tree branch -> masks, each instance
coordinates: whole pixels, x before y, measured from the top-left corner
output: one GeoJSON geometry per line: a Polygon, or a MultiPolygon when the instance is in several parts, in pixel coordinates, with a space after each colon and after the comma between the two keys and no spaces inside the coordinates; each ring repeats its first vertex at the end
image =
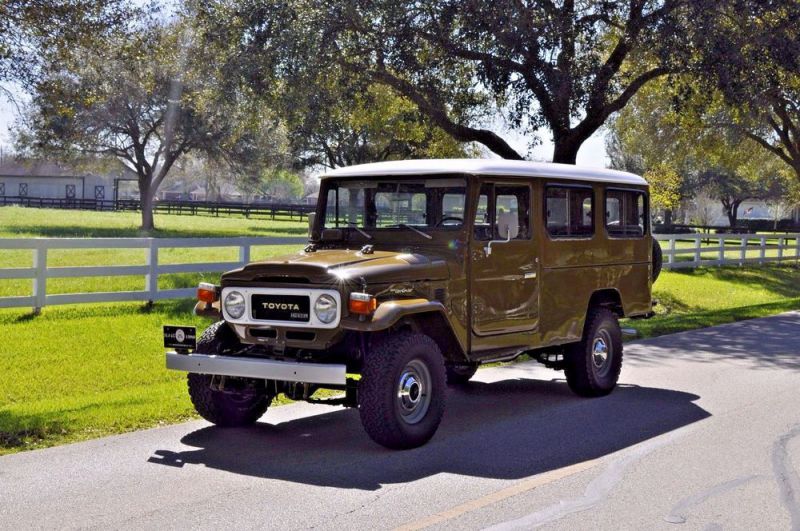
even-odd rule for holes
{"type": "Polygon", "coordinates": [[[464,142],[474,141],[482,144],[503,158],[517,160],[523,160],[522,156],[517,152],[504,140],[493,132],[488,130],[473,128],[453,122],[449,117],[443,105],[438,105],[427,98],[411,83],[398,77],[383,69],[377,69],[370,73],[374,80],[393,88],[413,101],[421,111],[430,117],[435,123],[456,140],[464,142]]]}

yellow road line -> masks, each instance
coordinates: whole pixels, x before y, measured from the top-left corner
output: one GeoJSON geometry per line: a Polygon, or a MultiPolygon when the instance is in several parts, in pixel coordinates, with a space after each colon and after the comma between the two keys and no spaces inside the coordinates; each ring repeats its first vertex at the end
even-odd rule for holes
{"type": "Polygon", "coordinates": [[[464,514],[490,505],[570,476],[591,468],[600,462],[600,458],[582,462],[534,476],[510,486],[451,508],[397,528],[393,531],[416,531],[451,520],[464,514]]]}

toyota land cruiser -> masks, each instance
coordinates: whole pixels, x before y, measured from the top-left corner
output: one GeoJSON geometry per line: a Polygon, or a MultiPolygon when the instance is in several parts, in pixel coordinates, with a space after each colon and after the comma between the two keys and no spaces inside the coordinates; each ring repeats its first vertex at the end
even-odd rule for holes
{"type": "MultiPolygon", "coordinates": [[[[446,385],[466,384],[480,365],[528,354],[551,368],[565,371],[567,384],[578,396],[595,397],[612,392],[621,370],[623,348],[618,318],[651,316],[651,287],[660,265],[648,223],[648,185],[642,178],[628,173],[567,165],[495,160],[419,160],[370,164],[334,170],[322,179],[319,203],[310,221],[310,241],[303,251],[277,259],[252,263],[222,275],[220,285],[200,285],[196,313],[215,319],[195,347],[166,353],[167,368],[188,372],[189,395],[200,416],[220,426],[237,426],[256,422],[280,392],[295,400],[335,403],[358,408],[362,425],[373,440],[391,449],[421,446],[435,434],[445,409],[446,385]],[[340,390],[340,396],[326,399],[313,397],[318,389],[340,390]]],[[[168,331],[168,345],[180,347],[191,330],[168,331]]]]}

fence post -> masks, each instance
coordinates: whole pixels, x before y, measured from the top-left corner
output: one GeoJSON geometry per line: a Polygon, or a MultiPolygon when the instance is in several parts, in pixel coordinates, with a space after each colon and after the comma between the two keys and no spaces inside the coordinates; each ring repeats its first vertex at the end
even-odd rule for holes
{"type": "Polygon", "coordinates": [[[34,252],[34,266],[36,275],[34,279],[33,286],[34,305],[33,312],[35,315],[39,315],[46,302],[47,261],[47,248],[45,242],[37,242],[37,246],[34,252]]]}
{"type": "Polygon", "coordinates": [[[724,264],[725,260],[725,240],[722,236],[719,239],[719,252],[718,259],[720,263],[720,266],[724,264]]]}
{"type": "Polygon", "coordinates": [[[783,255],[785,240],[783,237],[779,237],[778,240],[778,262],[782,262],[783,258],[783,255]]]}
{"type": "Polygon", "coordinates": [[[675,254],[676,242],[677,237],[674,234],[670,236],[669,243],[669,250],[670,252],[668,258],[668,262],[669,264],[673,264],[675,260],[674,255],[675,254]]]}
{"type": "Polygon", "coordinates": [[[702,242],[703,240],[699,236],[695,238],[695,254],[694,258],[695,266],[700,266],[702,255],[701,257],[702,242]]]}
{"type": "Polygon", "coordinates": [[[800,234],[796,234],[795,237],[795,261],[796,263],[800,263],[800,234]]]}
{"type": "Polygon", "coordinates": [[[148,272],[145,277],[146,289],[148,296],[147,304],[152,305],[157,298],[158,286],[158,244],[156,238],[148,238],[148,243],[146,260],[146,264],[148,268],[148,272]]]}
{"type": "Polygon", "coordinates": [[[746,262],[747,256],[747,251],[749,239],[745,234],[741,238],[742,241],[741,248],[740,266],[744,266],[746,262]]]}
{"type": "Polygon", "coordinates": [[[762,235],[760,238],[760,248],[759,261],[759,265],[763,265],[765,261],[766,251],[766,237],[762,235]]]}
{"type": "Polygon", "coordinates": [[[242,266],[247,265],[250,261],[250,243],[243,242],[240,246],[239,251],[239,261],[242,266]]]}

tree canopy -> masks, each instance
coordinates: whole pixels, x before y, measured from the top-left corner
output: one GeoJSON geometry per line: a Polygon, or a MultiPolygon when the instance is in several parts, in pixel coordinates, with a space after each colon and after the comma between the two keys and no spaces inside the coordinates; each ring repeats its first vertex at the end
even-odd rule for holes
{"type": "Polygon", "coordinates": [[[747,136],[788,165],[800,182],[800,2],[779,0],[731,0],[721,3],[708,13],[704,13],[698,22],[706,29],[696,34],[696,46],[702,51],[695,78],[703,84],[702,90],[707,94],[717,92],[723,96],[725,105],[730,109],[717,122],[719,127],[732,128],[747,136]]]}
{"type": "Polygon", "coordinates": [[[673,209],[676,205],[676,195],[684,198],[704,193],[720,202],[731,226],[736,225],[740,203],[750,199],[766,199],[783,190],[780,162],[773,154],[763,149],[748,135],[737,129],[719,125],[731,121],[730,113],[736,112],[723,104],[723,95],[716,93],[708,95],[697,92],[685,96],[685,83],[656,82],[641,91],[632,101],[610,124],[608,149],[613,163],[622,169],[644,172],[651,184],[655,207],[673,209]],[[700,103],[692,98],[703,98],[700,103]]]}
{"type": "Polygon", "coordinates": [[[4,0],[0,5],[0,81],[16,81],[29,84],[34,79],[42,62],[48,58],[52,60],[68,55],[74,46],[89,46],[98,39],[119,29],[138,9],[122,0],[4,0]]]}
{"type": "Polygon", "coordinates": [[[67,156],[92,154],[115,157],[137,174],[142,207],[142,229],[153,229],[152,203],[158,188],[179,158],[192,151],[201,152],[214,159],[230,161],[231,166],[283,161],[284,154],[274,152],[282,131],[271,115],[244,95],[219,94],[216,77],[200,47],[195,47],[191,30],[179,23],[149,22],[131,32],[118,33],[87,49],[74,50],[70,60],[44,63],[40,79],[35,83],[31,108],[19,137],[19,144],[30,149],[67,156]]]}
{"type": "Polygon", "coordinates": [[[500,114],[512,129],[530,135],[546,127],[555,142],[553,161],[574,163],[580,145],[596,131],[647,82],[682,68],[690,54],[683,39],[695,11],[703,9],[703,2],[683,0],[634,0],[626,3],[589,0],[536,1],[524,2],[473,0],[374,1],[366,3],[343,0],[322,3],[299,0],[264,3],[252,0],[241,2],[219,0],[200,7],[204,20],[213,21],[218,35],[240,47],[235,57],[285,79],[335,63],[347,75],[383,85],[408,99],[436,125],[460,142],[478,142],[503,158],[524,158],[505,139],[485,125],[500,114]]]}

